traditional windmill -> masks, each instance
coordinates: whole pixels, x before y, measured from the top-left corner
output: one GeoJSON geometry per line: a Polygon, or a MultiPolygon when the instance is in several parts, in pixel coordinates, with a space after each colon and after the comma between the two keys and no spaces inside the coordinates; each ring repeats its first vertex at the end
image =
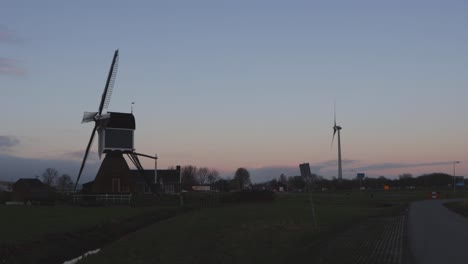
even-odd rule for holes
{"type": "Polygon", "coordinates": [[[82,123],[95,122],[83,159],[76,182],[74,187],[75,191],[85,165],[96,131],[98,132],[99,138],[98,148],[99,158],[103,153],[106,155],[100,167],[92,186],[92,192],[97,193],[110,193],[131,192],[135,192],[135,186],[130,169],[122,154],[126,154],[141,174],[153,192],[156,192],[153,183],[143,172],[143,168],[138,158],[140,156],[156,159],[155,157],[135,152],[134,142],[135,119],[132,113],[102,112],[108,108],[116,76],[118,63],[118,50],[116,50],[113,58],[100,104],[97,112],[85,112],[83,116],[82,123]]]}

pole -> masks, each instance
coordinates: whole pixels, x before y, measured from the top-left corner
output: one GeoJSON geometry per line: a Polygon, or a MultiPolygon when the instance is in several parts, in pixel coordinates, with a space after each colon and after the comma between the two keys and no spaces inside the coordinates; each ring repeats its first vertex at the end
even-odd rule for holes
{"type": "Polygon", "coordinates": [[[154,171],[155,178],[155,182],[157,182],[157,157],[158,159],[157,154],[155,154],[155,173],[154,171]]]}
{"type": "Polygon", "coordinates": [[[342,180],[342,168],[341,151],[341,146],[340,133],[340,129],[338,129],[338,179],[340,184],[342,180]]]}
{"type": "Polygon", "coordinates": [[[453,162],[453,192],[455,192],[455,164],[457,163],[453,162]]]}
{"type": "Polygon", "coordinates": [[[456,176],[455,171],[455,164],[460,163],[459,161],[454,161],[453,164],[453,192],[455,192],[455,174],[456,176]]]}
{"type": "Polygon", "coordinates": [[[456,184],[455,176],[456,178],[455,165],[458,163],[460,163],[460,161],[454,161],[453,164],[453,192],[455,192],[455,182],[456,184]]]}

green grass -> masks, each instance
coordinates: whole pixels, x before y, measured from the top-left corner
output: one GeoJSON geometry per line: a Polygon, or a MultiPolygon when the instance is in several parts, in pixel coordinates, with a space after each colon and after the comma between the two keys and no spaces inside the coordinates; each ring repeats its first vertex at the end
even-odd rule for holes
{"type": "Polygon", "coordinates": [[[445,206],[449,209],[465,217],[468,217],[468,201],[461,201],[459,202],[455,202],[445,203],[444,206],[445,206]]]}
{"type": "Polygon", "coordinates": [[[363,192],[331,194],[317,194],[312,196],[316,210],[318,228],[314,228],[310,196],[305,194],[279,194],[277,200],[272,203],[243,204],[195,211],[160,222],[131,234],[120,240],[107,246],[98,254],[85,259],[82,263],[282,263],[294,261],[310,261],[314,255],[313,251],[330,235],[334,234],[370,217],[392,216],[399,214],[409,201],[425,198],[425,193],[416,191],[402,191],[400,192],[374,192],[372,198],[370,192],[363,192]]]}
{"type": "Polygon", "coordinates": [[[158,210],[158,207],[83,207],[61,206],[0,206],[0,234],[0,244],[16,244],[34,241],[41,238],[46,235],[59,234],[76,231],[84,228],[97,226],[106,222],[117,221],[123,219],[158,210]]]}

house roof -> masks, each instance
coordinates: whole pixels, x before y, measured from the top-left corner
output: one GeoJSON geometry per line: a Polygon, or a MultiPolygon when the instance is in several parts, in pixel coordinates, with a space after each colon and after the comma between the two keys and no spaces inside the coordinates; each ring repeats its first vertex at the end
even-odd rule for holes
{"type": "Polygon", "coordinates": [[[148,178],[153,184],[155,181],[155,179],[154,170],[144,170],[142,175],[139,170],[131,170],[130,172],[133,177],[131,178],[133,178],[135,182],[145,182],[146,184],[146,181],[144,177],[148,178]]]}
{"type": "Polygon", "coordinates": [[[30,187],[41,188],[46,187],[46,185],[42,183],[39,179],[35,178],[21,178],[12,185],[14,186],[20,184],[25,185],[30,187]]]}
{"type": "Polygon", "coordinates": [[[158,170],[157,172],[158,182],[161,182],[161,178],[163,183],[179,183],[180,181],[180,171],[178,170],[173,170],[170,169],[166,170],[158,170]]]}
{"type": "MultiPolygon", "coordinates": [[[[150,179],[153,183],[162,181],[164,183],[179,183],[180,181],[180,170],[164,169],[162,170],[157,170],[157,181],[155,181],[155,179],[154,170],[144,170],[144,175],[150,179]]],[[[134,176],[135,182],[146,182],[145,180],[138,170],[131,170],[131,174],[134,176]]]]}

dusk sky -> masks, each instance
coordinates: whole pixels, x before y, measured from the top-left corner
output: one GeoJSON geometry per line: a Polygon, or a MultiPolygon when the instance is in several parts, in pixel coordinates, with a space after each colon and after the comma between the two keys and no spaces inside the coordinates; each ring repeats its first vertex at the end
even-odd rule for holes
{"type": "MultiPolygon", "coordinates": [[[[298,163],[309,162],[314,173],[330,178],[337,175],[337,146],[330,147],[333,130],[333,104],[337,104],[337,121],[342,127],[343,178],[353,178],[358,171],[370,176],[394,177],[403,173],[421,174],[435,172],[452,173],[452,162],[459,159],[456,174],[468,176],[468,32],[468,1],[230,1],[208,1],[3,1],[0,11],[0,180],[39,176],[46,167],[54,167],[75,179],[93,124],[80,124],[83,112],[97,110],[114,50],[120,49],[120,62],[109,111],[130,112],[131,102],[135,102],[134,113],[136,118],[135,145],[138,152],[159,156],[159,168],[190,164],[218,169],[223,176],[231,176],[237,167],[249,168],[254,181],[270,179],[284,173],[289,176],[299,174],[298,163]]],[[[94,178],[100,160],[94,155],[84,172],[85,180],[94,178]]],[[[145,168],[152,169],[152,160],[142,160],[145,168]]]]}

